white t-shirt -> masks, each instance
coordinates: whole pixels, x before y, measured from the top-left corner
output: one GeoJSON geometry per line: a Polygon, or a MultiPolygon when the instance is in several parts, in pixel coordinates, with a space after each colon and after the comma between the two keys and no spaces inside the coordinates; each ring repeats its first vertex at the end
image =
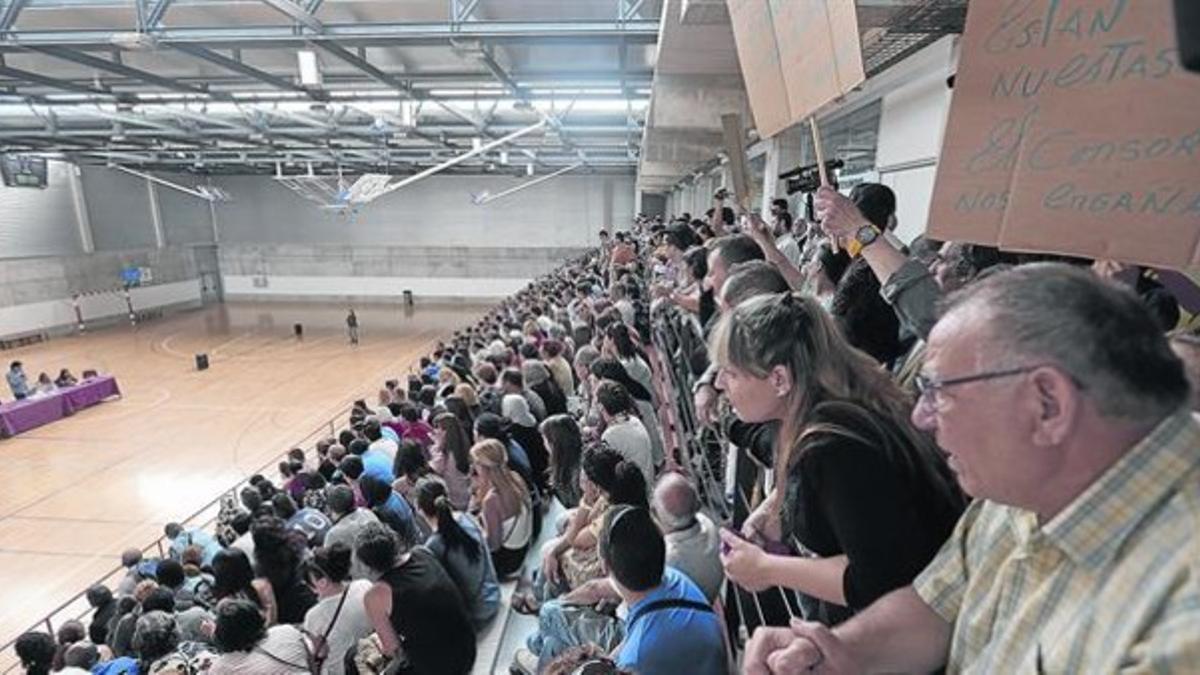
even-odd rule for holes
{"type": "Polygon", "coordinates": [[[789,232],[780,237],[776,241],[776,245],[785,258],[795,266],[799,268],[801,264],[801,250],[799,245],[794,236],[789,232]]]}
{"type": "Polygon", "coordinates": [[[389,461],[394,462],[398,451],[398,444],[394,441],[386,437],[382,437],[368,445],[368,450],[377,450],[382,452],[387,455],[389,461]]]}
{"type": "Polygon", "coordinates": [[[602,440],[607,443],[627,460],[632,462],[642,470],[648,488],[654,484],[654,467],[652,457],[652,445],[648,432],[639,418],[627,417],[623,419],[616,420],[608,426],[602,435],[602,440]]]}
{"type": "Polygon", "coordinates": [[[282,675],[294,673],[308,673],[308,654],[302,633],[293,625],[278,625],[269,628],[265,639],[248,652],[235,652],[225,653],[215,660],[207,675],[282,675]]]}
{"type": "MultiPolygon", "coordinates": [[[[364,599],[372,584],[365,580],[356,580],[351,582],[346,589],[346,597],[327,640],[329,648],[328,656],[321,669],[321,675],[344,675],[343,658],[346,652],[357,643],[357,640],[369,636],[374,630],[365,610],[364,599]]],[[[304,629],[311,635],[319,637],[325,635],[330,626],[342,597],[342,593],[322,599],[307,612],[304,621],[304,629]]]]}

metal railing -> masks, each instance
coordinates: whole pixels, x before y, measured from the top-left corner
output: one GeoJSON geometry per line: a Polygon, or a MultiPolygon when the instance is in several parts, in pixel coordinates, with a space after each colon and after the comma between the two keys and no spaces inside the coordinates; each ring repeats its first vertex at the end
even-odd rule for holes
{"type": "MultiPolygon", "coordinates": [[[[277,473],[271,470],[285,457],[291,448],[298,447],[313,451],[316,441],[324,437],[336,435],[337,423],[350,413],[346,410],[323,422],[302,439],[277,455],[218,495],[199,509],[179,522],[186,529],[209,528],[216,520],[222,499],[231,494],[236,496],[254,474],[277,473]]],[[[43,629],[54,636],[56,627],[70,620],[81,620],[93,611],[86,599],[87,588],[85,588],[58,606],[0,647],[0,673],[12,673],[21,667],[15,652],[15,643],[22,633],[43,629]]],[[[141,549],[143,555],[153,554],[165,558],[170,545],[165,534],[141,549]]],[[[127,571],[125,567],[118,565],[88,586],[103,585],[111,587],[127,571]]]]}
{"type": "MultiPolygon", "coordinates": [[[[694,407],[692,391],[697,379],[692,371],[691,350],[703,348],[703,339],[694,324],[684,312],[674,307],[660,307],[652,318],[652,334],[655,348],[665,369],[656,375],[667,379],[666,386],[677,393],[671,410],[673,431],[684,470],[696,483],[708,511],[718,523],[738,528],[756,504],[754,486],[763,487],[765,470],[744,451],[736,448],[730,439],[729,426],[733,418],[727,410],[716,423],[706,424],[700,420],[694,407]]],[[[737,652],[741,651],[756,627],[773,624],[802,614],[802,600],[793,590],[777,587],[758,592],[748,591],[728,581],[723,596],[731,647],[737,652]]]]}

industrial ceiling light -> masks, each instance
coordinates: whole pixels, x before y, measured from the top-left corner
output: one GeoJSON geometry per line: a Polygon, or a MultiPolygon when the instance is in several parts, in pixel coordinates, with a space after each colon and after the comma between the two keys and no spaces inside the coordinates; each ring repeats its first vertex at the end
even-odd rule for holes
{"type": "Polygon", "coordinates": [[[323,77],[321,69],[321,64],[315,51],[307,50],[299,50],[297,53],[300,83],[305,86],[319,88],[323,86],[323,77]]]}
{"type": "Polygon", "coordinates": [[[157,48],[158,42],[156,38],[149,34],[140,32],[117,32],[110,35],[109,42],[113,45],[121,49],[129,51],[149,51],[157,48]]]}

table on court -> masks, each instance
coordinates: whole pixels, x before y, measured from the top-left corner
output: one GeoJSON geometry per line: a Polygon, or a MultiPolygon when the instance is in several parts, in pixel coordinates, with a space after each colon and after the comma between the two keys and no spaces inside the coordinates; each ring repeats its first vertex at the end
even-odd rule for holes
{"type": "Polygon", "coordinates": [[[110,397],[122,395],[114,376],[105,375],[87,379],[74,386],[61,388],[50,394],[30,397],[23,400],[10,402],[0,405],[0,436],[9,437],[49,423],[70,415],[81,409],[95,405],[110,397]]]}

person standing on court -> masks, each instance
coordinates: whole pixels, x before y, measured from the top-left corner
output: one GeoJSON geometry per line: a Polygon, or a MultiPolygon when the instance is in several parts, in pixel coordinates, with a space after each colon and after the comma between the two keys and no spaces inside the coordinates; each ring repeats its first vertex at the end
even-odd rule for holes
{"type": "Polygon", "coordinates": [[[10,365],[10,369],[6,375],[8,384],[16,400],[22,400],[28,397],[29,391],[26,375],[23,370],[22,362],[18,361],[13,361],[10,365]]]}
{"type": "Polygon", "coordinates": [[[346,317],[346,322],[350,344],[355,345],[359,345],[358,326],[358,322],[356,314],[353,308],[350,308],[346,317]]]}

